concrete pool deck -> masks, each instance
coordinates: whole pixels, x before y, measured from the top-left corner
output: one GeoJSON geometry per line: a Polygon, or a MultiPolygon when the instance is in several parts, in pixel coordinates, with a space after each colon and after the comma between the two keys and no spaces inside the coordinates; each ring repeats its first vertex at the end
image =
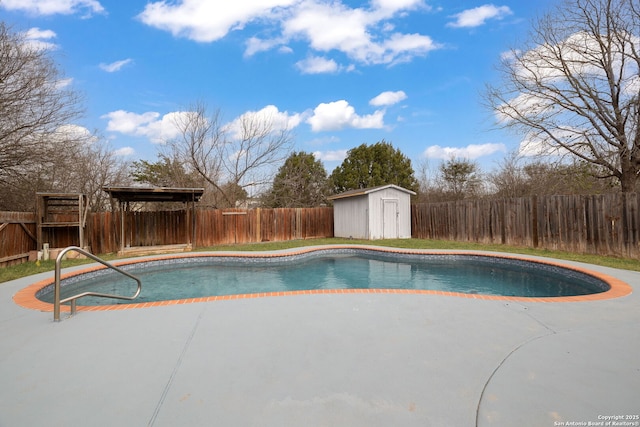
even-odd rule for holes
{"type": "MultiPolygon", "coordinates": [[[[615,421],[640,425],[640,380],[640,273],[565,261],[561,263],[610,275],[631,285],[634,292],[618,298],[576,302],[546,302],[480,299],[435,295],[359,293],[298,295],[216,301],[111,311],[80,311],[75,317],[54,323],[52,313],[23,308],[13,301],[13,296],[26,286],[53,276],[49,273],[0,284],[0,426],[50,425],[147,426],[553,426],[612,421],[604,417],[623,416],[615,421]]],[[[544,258],[517,256],[538,261],[544,258]]]]}

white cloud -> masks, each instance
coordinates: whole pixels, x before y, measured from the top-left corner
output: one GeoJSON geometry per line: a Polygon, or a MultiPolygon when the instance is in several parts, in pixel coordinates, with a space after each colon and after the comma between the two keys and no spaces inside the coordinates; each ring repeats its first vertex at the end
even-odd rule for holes
{"type": "Polygon", "coordinates": [[[75,141],[79,141],[83,142],[87,144],[91,144],[96,141],[95,136],[86,128],[82,126],[71,124],[65,124],[67,125],[62,125],[56,128],[55,132],[50,136],[50,140],[54,142],[64,143],[71,140],[75,141]]]}
{"type": "Polygon", "coordinates": [[[394,11],[403,9],[407,10],[421,7],[427,9],[428,9],[423,0],[373,0],[372,3],[375,9],[389,10],[394,11]]]}
{"type": "Polygon", "coordinates": [[[137,129],[157,119],[161,115],[156,112],[149,112],[141,114],[133,113],[122,110],[118,110],[102,116],[103,119],[109,119],[107,127],[107,131],[112,131],[127,134],[135,134],[137,129]]]}
{"type": "Polygon", "coordinates": [[[311,125],[312,131],[316,132],[325,131],[334,131],[346,128],[367,129],[384,127],[384,111],[380,110],[374,112],[373,114],[361,116],[356,113],[354,108],[345,99],[333,102],[320,104],[315,108],[311,117],[306,120],[311,125]]]}
{"type": "Polygon", "coordinates": [[[375,23],[375,19],[363,9],[354,9],[348,8],[341,3],[324,3],[312,1],[302,4],[294,11],[293,16],[285,21],[283,25],[285,35],[291,37],[304,37],[308,39],[314,49],[321,51],[327,51],[341,47],[343,51],[352,51],[370,44],[372,35],[367,32],[367,27],[375,23]]]}
{"type": "Polygon", "coordinates": [[[389,64],[399,60],[405,61],[440,47],[427,36],[416,34],[407,34],[394,33],[390,34],[376,32],[378,27],[384,27],[384,23],[409,5],[414,6],[417,2],[396,2],[386,1],[382,4],[387,9],[377,9],[367,10],[360,8],[349,8],[340,3],[322,3],[315,1],[304,2],[295,10],[292,17],[283,23],[283,33],[286,38],[307,39],[312,49],[323,52],[338,51],[363,64],[389,64]]]}
{"type": "Polygon", "coordinates": [[[102,63],[98,66],[105,71],[110,73],[118,71],[123,67],[128,64],[132,62],[132,59],[128,58],[128,59],[121,60],[113,62],[108,64],[102,63]]]}
{"type": "Polygon", "coordinates": [[[428,9],[422,0],[374,0],[369,7],[352,8],[339,1],[328,2],[323,0],[242,0],[234,2],[217,2],[206,0],[179,0],[175,2],[157,1],[148,3],[138,18],[145,24],[171,33],[177,37],[183,37],[200,42],[213,42],[226,36],[230,31],[241,30],[248,24],[258,22],[264,26],[265,33],[274,34],[272,39],[248,38],[244,56],[251,56],[259,52],[277,48],[281,49],[292,40],[308,42],[312,51],[320,52],[338,51],[363,64],[389,64],[401,61],[406,61],[441,47],[426,35],[391,33],[394,26],[388,21],[415,9],[428,9]]]}
{"type": "Polygon", "coordinates": [[[452,158],[457,158],[474,159],[493,154],[497,152],[506,152],[506,146],[501,143],[487,143],[485,144],[471,144],[465,147],[443,147],[436,145],[428,147],[423,153],[423,157],[448,160],[452,158]]]}
{"type": "Polygon", "coordinates": [[[35,27],[28,30],[24,33],[26,39],[50,39],[56,37],[56,33],[51,30],[42,30],[37,27],[35,27]]]}
{"type": "MultiPolygon", "coordinates": [[[[276,39],[261,39],[256,37],[252,37],[247,40],[246,44],[246,48],[244,54],[245,57],[249,57],[257,53],[270,50],[275,47],[281,45],[287,41],[276,39]]],[[[285,53],[283,50],[284,46],[281,46],[281,53],[285,53]]],[[[288,53],[293,52],[290,48],[288,53]]]]}
{"type": "Polygon", "coordinates": [[[570,145],[577,151],[588,157],[592,155],[587,145],[575,145],[576,139],[586,139],[593,136],[594,130],[587,131],[577,128],[568,126],[560,128],[553,129],[550,136],[544,133],[529,132],[520,143],[518,153],[521,156],[532,156],[555,157],[563,156],[571,153],[558,144],[560,140],[565,144],[570,145]]]}
{"type": "Polygon", "coordinates": [[[552,97],[542,97],[535,94],[521,93],[521,94],[505,103],[498,106],[494,112],[497,122],[501,124],[506,124],[513,120],[513,118],[520,116],[546,116],[556,111],[558,107],[552,97]]]}
{"type": "Polygon", "coordinates": [[[345,150],[322,151],[317,151],[313,152],[314,157],[318,160],[323,161],[336,161],[340,162],[344,160],[347,156],[348,150],[344,149],[345,150]]]}
{"type": "Polygon", "coordinates": [[[81,12],[87,15],[94,13],[100,13],[104,12],[104,8],[98,1],[92,0],[2,0],[0,3],[0,8],[4,8],[8,10],[17,10],[36,15],[50,15],[59,14],[68,15],[81,12]]]}
{"type": "Polygon", "coordinates": [[[180,132],[176,124],[179,121],[179,117],[191,114],[187,112],[172,112],[166,114],[159,120],[151,122],[143,130],[143,134],[147,137],[154,143],[164,143],[179,136],[180,132]]]}
{"type": "Polygon", "coordinates": [[[114,150],[114,154],[117,156],[125,157],[133,155],[136,151],[131,147],[126,146],[128,147],[123,147],[116,150],[114,150]]]}
{"type": "Polygon", "coordinates": [[[169,31],[175,36],[185,37],[200,42],[211,42],[223,38],[228,32],[241,29],[248,23],[256,19],[275,19],[281,9],[295,4],[298,0],[243,0],[232,2],[228,2],[204,0],[181,0],[170,3],[163,1],[149,2],[142,13],[138,17],[142,22],[150,26],[169,31]]]}
{"type": "Polygon", "coordinates": [[[302,74],[313,74],[330,73],[334,73],[338,71],[339,67],[337,63],[333,60],[315,56],[312,56],[300,61],[296,62],[296,67],[301,70],[302,74]]]}
{"type": "Polygon", "coordinates": [[[56,80],[55,86],[57,90],[62,90],[68,87],[70,87],[73,82],[73,78],[65,78],[57,81],[56,80]]]}
{"type": "MultiPolygon", "coordinates": [[[[23,33],[24,43],[30,47],[36,50],[55,50],[59,46],[47,40],[55,38],[57,36],[55,32],[51,30],[42,30],[39,28],[35,27],[30,29],[23,33]]],[[[2,3],[0,0],[0,6],[2,3]]]]}
{"type": "Polygon", "coordinates": [[[558,157],[568,153],[566,150],[560,147],[550,145],[544,141],[534,138],[526,139],[520,142],[518,150],[518,156],[527,157],[558,157]]]}
{"type": "Polygon", "coordinates": [[[408,98],[404,91],[398,91],[394,92],[390,91],[385,91],[377,96],[370,100],[369,104],[373,106],[386,106],[393,105],[408,98]]]}
{"type": "Polygon", "coordinates": [[[432,50],[440,49],[440,45],[433,42],[430,37],[418,34],[405,34],[393,33],[390,38],[383,43],[383,47],[386,53],[372,63],[391,63],[406,62],[411,60],[415,56],[423,55],[432,50]]]}
{"type": "Polygon", "coordinates": [[[513,13],[508,6],[496,6],[492,4],[487,4],[475,8],[466,10],[453,16],[456,20],[447,24],[447,26],[457,28],[462,28],[477,27],[485,24],[488,19],[501,19],[513,13]]]}
{"type": "MultiPolygon", "coordinates": [[[[173,112],[162,115],[157,112],[146,112],[141,114],[120,110],[116,110],[100,117],[108,120],[106,131],[148,138],[153,143],[165,143],[179,136],[180,131],[176,123],[181,123],[192,113],[183,111],[173,112]]],[[[269,105],[258,111],[249,111],[240,116],[233,121],[223,126],[223,129],[235,138],[241,137],[242,127],[243,122],[268,127],[270,131],[276,132],[293,129],[301,123],[304,115],[298,114],[290,115],[286,112],[280,112],[274,105],[269,105]]]]}
{"type": "Polygon", "coordinates": [[[263,127],[271,132],[278,132],[292,129],[298,126],[304,117],[300,114],[295,114],[291,115],[287,112],[280,112],[276,106],[269,105],[258,111],[249,111],[241,115],[231,122],[224,126],[225,131],[229,132],[234,138],[242,138],[243,125],[250,124],[263,127]]]}
{"type": "MultiPolygon", "coordinates": [[[[576,76],[584,76],[606,78],[606,73],[598,58],[602,58],[601,41],[587,32],[578,32],[572,34],[565,39],[554,45],[544,44],[517,56],[514,68],[519,78],[533,82],[538,82],[542,79],[544,83],[555,83],[565,80],[568,72],[576,76]]],[[[626,41],[615,43],[608,48],[614,64],[614,69],[621,70],[623,79],[638,75],[638,66],[632,61],[625,61],[627,67],[620,67],[627,51],[640,48],[640,41],[637,37],[630,42],[626,41]]]]}
{"type": "Polygon", "coordinates": [[[521,51],[516,49],[517,50],[513,50],[505,51],[500,54],[500,58],[502,61],[506,61],[510,62],[514,60],[517,56],[521,54],[521,51]]]}
{"type": "Polygon", "coordinates": [[[176,121],[180,115],[189,114],[186,112],[171,112],[161,117],[160,113],[154,112],[148,112],[140,114],[119,110],[102,116],[101,118],[109,120],[107,127],[107,131],[116,132],[130,135],[146,137],[153,143],[163,143],[176,137],[180,134],[179,130],[176,125],[176,121]]]}

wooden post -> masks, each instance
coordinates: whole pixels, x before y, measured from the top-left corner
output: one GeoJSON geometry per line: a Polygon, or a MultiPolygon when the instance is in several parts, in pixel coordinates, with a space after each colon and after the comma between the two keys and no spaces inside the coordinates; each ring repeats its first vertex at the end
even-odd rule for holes
{"type": "Polygon", "coordinates": [[[501,200],[500,209],[501,233],[501,244],[505,245],[507,240],[506,237],[507,230],[506,223],[506,207],[507,199],[503,199],[501,200]]]}
{"type": "Polygon", "coordinates": [[[532,220],[531,218],[532,224],[532,244],[534,248],[537,248],[539,244],[538,216],[538,203],[537,196],[535,195],[531,198],[532,208],[532,220]]]}
{"type": "Polygon", "coordinates": [[[81,193],[78,196],[78,218],[79,240],[79,247],[83,249],[85,248],[84,237],[83,212],[84,214],[84,197],[81,193]]]}
{"type": "MultiPolygon", "coordinates": [[[[183,203],[184,208],[185,206],[184,213],[184,230],[186,241],[186,245],[189,246],[192,244],[193,230],[193,225],[191,221],[191,207],[188,201],[183,203]]],[[[176,223],[179,223],[179,216],[176,220],[176,223]]]]}
{"type": "Polygon", "coordinates": [[[125,245],[125,238],[126,240],[125,231],[125,213],[126,209],[125,206],[125,202],[120,201],[121,225],[121,232],[120,251],[124,253],[125,245]]]}
{"type": "Polygon", "coordinates": [[[261,242],[261,208],[257,208],[256,211],[256,232],[255,241],[257,242],[261,242]]]}
{"type": "Polygon", "coordinates": [[[190,243],[191,243],[192,250],[195,249],[196,245],[196,238],[197,240],[196,229],[197,226],[196,215],[195,194],[192,193],[192,203],[191,216],[192,234],[191,232],[192,239],[190,243]]]}
{"type": "Polygon", "coordinates": [[[38,251],[42,249],[43,237],[43,232],[41,224],[43,221],[43,196],[37,194],[36,205],[36,219],[35,217],[36,223],[36,250],[38,251]]]}

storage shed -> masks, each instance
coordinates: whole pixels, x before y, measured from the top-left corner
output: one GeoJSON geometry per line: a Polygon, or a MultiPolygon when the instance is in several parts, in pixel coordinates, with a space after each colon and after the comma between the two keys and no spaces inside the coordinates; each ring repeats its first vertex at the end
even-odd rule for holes
{"type": "Polygon", "coordinates": [[[334,237],[340,237],[366,239],[378,239],[411,238],[411,215],[410,196],[417,194],[412,191],[389,183],[389,185],[353,190],[329,197],[334,202],[334,237]]]}

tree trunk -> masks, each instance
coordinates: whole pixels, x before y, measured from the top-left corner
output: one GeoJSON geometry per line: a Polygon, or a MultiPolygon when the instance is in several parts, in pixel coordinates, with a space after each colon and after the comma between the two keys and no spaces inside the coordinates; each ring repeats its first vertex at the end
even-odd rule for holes
{"type": "Polygon", "coordinates": [[[621,174],[620,178],[621,190],[623,193],[632,192],[636,191],[636,185],[638,177],[638,172],[636,168],[630,162],[622,160],[621,165],[621,174]]]}

